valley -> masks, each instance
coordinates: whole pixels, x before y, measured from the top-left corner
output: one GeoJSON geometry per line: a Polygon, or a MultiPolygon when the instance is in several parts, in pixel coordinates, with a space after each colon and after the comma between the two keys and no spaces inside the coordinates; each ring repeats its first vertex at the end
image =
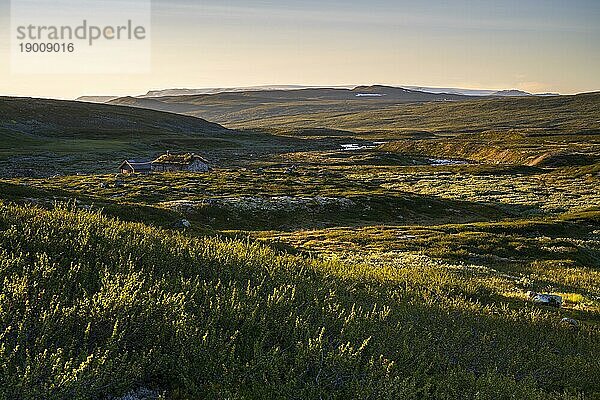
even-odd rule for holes
{"type": "Polygon", "coordinates": [[[266,398],[277,392],[282,398],[531,399],[594,399],[600,390],[600,93],[567,96],[473,96],[437,94],[375,86],[352,89],[267,90],[112,99],[106,104],[0,97],[0,278],[4,283],[0,298],[0,398],[102,398],[108,393],[116,398],[141,388],[166,394],[167,398],[266,398]],[[202,154],[213,169],[205,173],[117,174],[123,159],[154,157],[166,151],[202,154]],[[535,301],[534,292],[561,297],[560,307],[535,301]]]}

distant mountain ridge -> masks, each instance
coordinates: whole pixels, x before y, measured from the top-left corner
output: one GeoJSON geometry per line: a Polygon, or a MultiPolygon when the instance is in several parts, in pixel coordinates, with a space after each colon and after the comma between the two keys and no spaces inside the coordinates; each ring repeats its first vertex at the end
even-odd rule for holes
{"type": "Polygon", "coordinates": [[[508,90],[503,90],[497,91],[492,94],[492,96],[509,96],[513,97],[524,96],[531,96],[532,94],[527,92],[515,89],[512,89],[508,90]]]}
{"type": "MultiPolygon", "coordinates": [[[[501,96],[560,95],[557,93],[552,93],[534,94],[520,90],[514,89],[499,90],[487,89],[470,89],[446,87],[436,87],[401,85],[335,85],[331,86],[289,85],[263,85],[259,86],[210,88],[176,88],[152,90],[143,95],[131,96],[137,98],[151,98],[177,96],[208,95],[226,93],[256,92],[287,91],[293,91],[309,89],[342,89],[351,90],[362,87],[388,87],[400,89],[405,89],[432,94],[445,94],[469,96],[501,96]]],[[[103,103],[111,101],[120,97],[118,96],[81,96],[75,100],[103,103]]]]}
{"type": "MultiPolygon", "coordinates": [[[[202,118],[232,127],[239,127],[248,122],[269,118],[309,114],[325,114],[333,112],[345,113],[372,110],[409,103],[424,103],[476,101],[509,97],[536,97],[525,92],[513,90],[494,91],[486,95],[469,95],[446,93],[439,88],[440,94],[400,87],[381,85],[363,85],[350,88],[298,88],[294,89],[252,90],[229,92],[163,96],[159,97],[123,97],[111,100],[108,104],[143,108],[178,113],[202,118]]],[[[170,93],[182,93],[178,91],[170,93]]]]}
{"type": "MultiPolygon", "coordinates": [[[[167,96],[137,97],[128,96],[110,100],[110,104],[130,105],[137,104],[136,106],[144,107],[144,104],[151,105],[155,102],[181,103],[194,103],[201,99],[208,99],[212,102],[222,99],[227,99],[246,98],[244,99],[259,98],[265,100],[307,100],[311,99],[332,100],[355,100],[366,94],[380,97],[386,100],[407,101],[438,101],[465,100],[469,96],[441,93],[431,93],[398,87],[378,85],[360,86],[352,88],[312,88],[257,90],[224,92],[209,94],[205,93],[193,94],[176,94],[167,96]]],[[[177,93],[183,93],[178,90],[177,93]]]]}
{"type": "Polygon", "coordinates": [[[76,101],[78,101],[96,103],[105,103],[115,99],[119,97],[117,96],[81,96],[76,99],[76,101]]]}
{"type": "Polygon", "coordinates": [[[158,90],[149,90],[146,94],[134,97],[142,98],[171,96],[190,95],[211,94],[215,94],[227,92],[265,91],[286,90],[314,89],[321,88],[340,88],[351,89],[355,86],[333,86],[329,87],[317,86],[289,85],[264,85],[262,86],[234,87],[230,88],[202,88],[196,89],[178,88],[158,90]]]}
{"type": "Polygon", "coordinates": [[[232,88],[211,88],[189,89],[174,89],[152,90],[143,95],[135,96],[139,98],[190,95],[211,94],[216,94],[228,92],[265,91],[293,90],[314,89],[346,89],[351,90],[359,88],[372,87],[387,87],[436,94],[446,94],[476,96],[510,96],[533,95],[530,93],[514,89],[506,90],[490,90],[484,89],[480,90],[474,89],[448,88],[441,88],[417,86],[391,85],[352,85],[330,86],[279,85],[268,85],[266,86],[234,87],[232,88]]]}
{"type": "Polygon", "coordinates": [[[395,104],[408,103],[465,101],[474,97],[450,94],[436,94],[389,86],[376,85],[372,86],[359,86],[351,89],[343,88],[307,88],[292,90],[254,90],[239,92],[225,92],[212,94],[178,95],[158,97],[124,97],[112,100],[107,104],[144,108],[190,115],[225,124],[229,124],[271,117],[336,111],[345,112],[372,109],[395,104]]]}

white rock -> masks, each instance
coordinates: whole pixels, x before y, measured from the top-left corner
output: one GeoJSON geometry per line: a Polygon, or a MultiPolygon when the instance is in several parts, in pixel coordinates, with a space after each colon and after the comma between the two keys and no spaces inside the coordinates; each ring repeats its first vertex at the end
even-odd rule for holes
{"type": "Polygon", "coordinates": [[[561,324],[567,325],[574,328],[579,327],[579,321],[574,319],[565,317],[561,319],[561,324]]]}
{"type": "Polygon", "coordinates": [[[556,307],[561,307],[563,302],[562,296],[556,295],[546,294],[531,292],[527,292],[532,301],[538,304],[546,305],[556,307]]]}
{"type": "Polygon", "coordinates": [[[121,397],[115,400],[156,400],[160,397],[160,393],[158,391],[152,390],[145,388],[141,388],[132,391],[121,397]]]}

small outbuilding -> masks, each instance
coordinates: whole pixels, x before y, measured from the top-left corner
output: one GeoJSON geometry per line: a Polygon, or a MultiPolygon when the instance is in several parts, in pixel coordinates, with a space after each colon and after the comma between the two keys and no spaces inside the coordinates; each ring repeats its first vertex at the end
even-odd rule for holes
{"type": "Polygon", "coordinates": [[[151,163],[151,170],[154,172],[176,172],[180,171],[199,172],[208,172],[210,168],[207,160],[194,153],[187,153],[177,154],[168,152],[159,157],[151,163]]]}
{"type": "Polygon", "coordinates": [[[119,168],[122,174],[128,174],[139,173],[146,174],[151,172],[152,168],[152,162],[148,161],[124,160],[121,164],[119,168]]]}

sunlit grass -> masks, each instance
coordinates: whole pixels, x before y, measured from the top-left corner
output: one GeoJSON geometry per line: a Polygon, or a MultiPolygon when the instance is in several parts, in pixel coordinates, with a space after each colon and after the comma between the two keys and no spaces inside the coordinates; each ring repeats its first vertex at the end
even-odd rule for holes
{"type": "Polygon", "coordinates": [[[89,397],[123,393],[140,386],[156,387],[183,398],[213,397],[254,398],[275,395],[310,397],[366,397],[437,398],[442,397],[481,398],[481,394],[523,398],[569,398],[573,395],[591,396],[599,390],[597,360],[599,330],[591,318],[576,331],[560,325],[560,319],[571,311],[534,306],[521,296],[506,296],[521,290],[513,277],[488,267],[446,262],[415,253],[401,253],[379,264],[371,263],[377,253],[355,259],[341,255],[321,259],[287,255],[248,241],[195,238],[142,225],[118,222],[99,215],[61,206],[52,211],[0,204],[0,277],[4,283],[0,299],[0,326],[4,335],[0,353],[0,391],[7,398],[89,397]]]}

